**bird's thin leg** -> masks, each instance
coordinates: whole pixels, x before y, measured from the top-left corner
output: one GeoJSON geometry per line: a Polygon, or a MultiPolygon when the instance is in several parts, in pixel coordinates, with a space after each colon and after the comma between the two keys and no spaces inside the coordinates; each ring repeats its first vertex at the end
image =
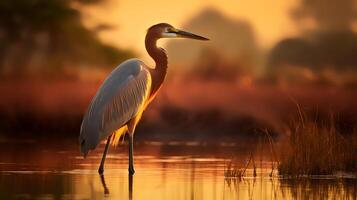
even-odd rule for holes
{"type": "Polygon", "coordinates": [[[105,148],[103,154],[101,161],[100,166],[98,170],[99,175],[100,174],[103,174],[104,170],[104,165],[106,157],[107,152],[108,152],[110,141],[112,137],[112,135],[110,135],[107,140],[105,148]]]}
{"type": "Polygon", "coordinates": [[[133,134],[129,134],[129,167],[128,171],[129,169],[129,174],[132,175],[135,173],[133,161],[133,136],[134,138],[133,134]]]}

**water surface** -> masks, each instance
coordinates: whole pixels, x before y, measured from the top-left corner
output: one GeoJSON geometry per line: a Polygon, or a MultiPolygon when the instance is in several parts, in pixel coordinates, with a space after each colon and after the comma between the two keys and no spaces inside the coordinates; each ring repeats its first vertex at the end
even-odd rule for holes
{"type": "Polygon", "coordinates": [[[115,149],[111,149],[107,158],[104,177],[97,174],[97,170],[103,148],[103,144],[85,159],[80,156],[76,145],[63,143],[47,144],[42,142],[30,141],[19,143],[9,141],[2,144],[2,150],[0,154],[0,199],[88,199],[170,199],[174,200],[187,199],[312,199],[356,199],[357,184],[355,179],[324,177],[316,179],[284,179],[277,176],[275,170],[271,178],[271,161],[269,156],[262,156],[256,160],[257,176],[253,178],[253,169],[249,167],[244,178],[225,178],[224,172],[231,157],[235,157],[244,167],[251,150],[243,145],[222,143],[214,146],[206,146],[193,142],[173,142],[164,144],[159,142],[137,144],[135,154],[136,172],[134,176],[128,176],[127,167],[127,148],[125,144],[115,149]]]}

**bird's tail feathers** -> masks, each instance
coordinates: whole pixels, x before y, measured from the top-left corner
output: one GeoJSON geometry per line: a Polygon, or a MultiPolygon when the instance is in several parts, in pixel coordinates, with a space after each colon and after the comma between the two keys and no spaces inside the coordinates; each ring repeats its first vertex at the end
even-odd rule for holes
{"type": "Polygon", "coordinates": [[[124,125],[124,126],[120,128],[114,132],[111,140],[111,145],[116,147],[116,145],[117,147],[121,138],[124,138],[125,134],[128,130],[128,129],[127,125],[124,125]]]}

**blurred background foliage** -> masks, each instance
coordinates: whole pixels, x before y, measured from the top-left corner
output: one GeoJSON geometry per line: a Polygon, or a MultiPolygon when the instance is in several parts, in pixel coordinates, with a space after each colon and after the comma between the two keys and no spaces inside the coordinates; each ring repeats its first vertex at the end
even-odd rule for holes
{"type": "MultiPolygon", "coordinates": [[[[283,39],[275,45],[269,54],[268,58],[267,69],[269,75],[273,78],[278,79],[279,73],[284,71],[288,74],[291,66],[298,68],[305,68],[305,73],[299,74],[309,80],[316,80],[322,83],[327,83],[341,85],[356,85],[357,55],[357,44],[356,23],[357,16],[356,1],[352,0],[343,0],[339,1],[329,0],[301,0],[299,6],[295,8],[291,11],[291,16],[301,31],[301,35],[299,37],[283,39]]],[[[289,79],[294,79],[291,75],[289,79]]]]}
{"type": "Polygon", "coordinates": [[[32,75],[39,76],[43,75],[46,76],[61,72],[63,75],[66,67],[111,67],[134,55],[130,50],[122,50],[108,44],[105,44],[99,40],[95,32],[85,27],[81,21],[81,17],[80,12],[76,9],[76,5],[81,4],[98,4],[101,0],[17,0],[13,1],[0,1],[0,73],[2,77],[15,77],[32,75]]]}
{"type": "MultiPolygon", "coordinates": [[[[179,67],[170,67],[171,71],[180,71],[201,77],[232,80],[244,76],[275,83],[279,81],[297,83],[326,83],[334,85],[356,85],[355,75],[357,63],[357,39],[356,4],[355,0],[327,1],[318,0],[308,1],[302,0],[290,11],[290,15],[300,33],[295,37],[282,38],[270,49],[264,49],[257,43],[254,29],[249,21],[229,18],[213,7],[204,8],[185,23],[182,27],[196,32],[203,33],[214,39],[208,44],[193,43],[189,41],[169,41],[166,46],[170,55],[170,62],[175,66],[180,66],[180,70],[175,70],[179,67]]],[[[135,55],[132,50],[117,47],[104,42],[97,36],[101,31],[113,28],[110,24],[101,24],[91,29],[84,25],[81,15],[83,6],[103,4],[103,0],[18,0],[0,2],[0,76],[5,77],[36,76],[46,76],[57,73],[66,74],[76,73],[74,68],[112,68],[122,61],[135,55]]]]}
{"type": "MultiPolygon", "coordinates": [[[[268,49],[259,45],[254,28],[249,21],[233,19],[226,16],[215,8],[209,7],[204,9],[189,20],[182,26],[186,29],[205,34],[213,40],[206,44],[194,43],[187,41],[168,41],[167,49],[171,53],[170,60],[175,66],[180,66],[180,70],[194,76],[226,80],[237,80],[248,76],[255,82],[278,84],[303,84],[336,85],[340,86],[355,87],[357,80],[357,41],[356,1],[350,0],[335,1],[331,0],[326,1],[318,0],[307,1],[302,0],[288,12],[298,33],[293,36],[283,37],[268,49]]],[[[172,71],[180,71],[171,68],[172,71]]]]}
{"type": "Polygon", "coordinates": [[[227,12],[227,7],[235,12],[253,1],[213,1],[208,3],[192,1],[172,2],[97,0],[9,0],[0,2],[0,93],[5,95],[0,96],[0,135],[13,136],[21,133],[28,136],[41,135],[48,138],[48,133],[65,133],[70,136],[77,137],[83,114],[102,81],[113,68],[128,58],[138,57],[153,66],[144,49],[145,30],[152,24],[179,17],[183,23],[171,25],[209,37],[211,41],[205,43],[186,40],[168,40],[160,45],[167,49],[169,61],[169,73],[160,94],[146,112],[137,132],[150,132],[150,134],[138,134],[138,138],[171,140],[181,138],[202,140],[208,137],[215,141],[218,130],[228,142],[232,137],[245,137],[256,136],[259,131],[267,129],[273,133],[284,133],[290,113],[296,114],[296,104],[301,105],[312,118],[322,124],[329,119],[329,113],[337,113],[336,126],[341,133],[352,132],[357,124],[356,88],[357,82],[357,0],[296,0],[291,8],[285,8],[294,34],[282,33],[268,45],[262,45],[262,35],[274,35],[273,29],[284,30],[280,27],[260,25],[265,28],[259,32],[257,25],[264,11],[270,16],[266,21],[277,25],[284,24],[278,19],[279,4],[286,1],[271,1],[265,10],[260,8],[262,1],[256,1],[246,18],[227,12]],[[198,8],[190,15],[175,10],[183,9],[188,12],[187,3],[198,8]]]}

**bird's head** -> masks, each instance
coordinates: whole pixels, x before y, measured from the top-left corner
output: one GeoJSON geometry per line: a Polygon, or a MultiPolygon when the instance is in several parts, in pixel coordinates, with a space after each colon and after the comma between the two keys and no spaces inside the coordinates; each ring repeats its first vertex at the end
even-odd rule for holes
{"type": "Polygon", "coordinates": [[[209,39],[192,33],[188,32],[175,28],[171,25],[166,23],[160,23],[150,27],[148,30],[148,36],[149,34],[152,36],[157,39],[162,38],[185,38],[199,40],[209,40],[209,39]]]}

